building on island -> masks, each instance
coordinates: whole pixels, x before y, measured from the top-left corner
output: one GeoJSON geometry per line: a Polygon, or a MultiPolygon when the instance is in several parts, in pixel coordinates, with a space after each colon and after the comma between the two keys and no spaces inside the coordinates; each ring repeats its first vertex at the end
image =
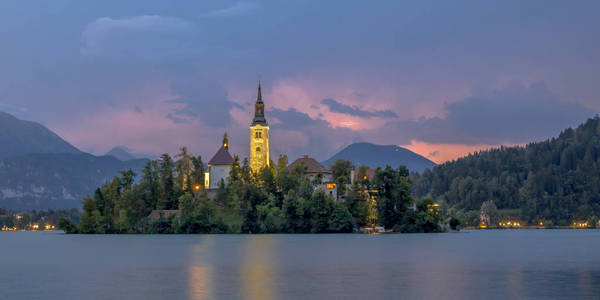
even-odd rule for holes
{"type": "Polygon", "coordinates": [[[366,168],[362,174],[361,173],[360,171],[355,169],[351,170],[350,180],[350,184],[359,183],[364,181],[368,181],[369,182],[373,180],[375,174],[375,170],[370,168],[366,168]]]}
{"type": "Polygon", "coordinates": [[[225,133],[223,139],[221,147],[219,149],[208,163],[208,171],[205,172],[205,188],[212,189],[217,189],[221,180],[226,181],[229,176],[230,171],[234,160],[232,156],[229,152],[229,142],[228,138],[227,133],[225,133]]]}
{"type": "Polygon", "coordinates": [[[320,188],[337,200],[337,184],[333,181],[332,176],[332,172],[326,168],[316,160],[312,158],[307,155],[304,155],[300,158],[299,158],[289,165],[287,167],[288,170],[291,171],[297,168],[303,168],[304,173],[312,182],[319,177],[321,182],[316,186],[316,190],[320,188]]]}
{"type": "Polygon", "coordinates": [[[263,168],[268,167],[270,163],[269,152],[269,127],[266,120],[264,112],[264,103],[262,99],[260,82],[259,80],[257,99],[255,105],[255,110],[254,117],[250,126],[250,156],[249,161],[251,170],[256,173],[260,172],[263,168]]]}
{"type": "MultiPolygon", "coordinates": [[[[269,127],[265,117],[264,108],[264,103],[262,99],[261,89],[261,85],[259,80],[257,99],[255,105],[254,116],[250,128],[250,154],[249,161],[251,170],[257,173],[270,165],[269,148],[269,127]]],[[[221,146],[219,149],[208,163],[208,168],[204,175],[204,189],[213,190],[218,188],[221,181],[226,181],[229,175],[234,159],[229,151],[229,142],[227,134],[225,133],[221,146]]]]}

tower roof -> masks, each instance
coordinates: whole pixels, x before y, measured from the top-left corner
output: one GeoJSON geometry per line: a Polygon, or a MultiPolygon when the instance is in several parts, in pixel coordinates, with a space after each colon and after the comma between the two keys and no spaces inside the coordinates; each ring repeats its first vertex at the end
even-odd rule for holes
{"type": "Polygon", "coordinates": [[[260,125],[267,126],[267,122],[264,113],[264,103],[262,99],[261,86],[260,80],[259,79],[258,88],[257,99],[255,105],[255,112],[253,120],[251,126],[258,125],[260,125]]]}
{"type": "Polygon", "coordinates": [[[263,103],[262,98],[261,87],[261,83],[259,79],[258,86],[257,101],[255,102],[259,103],[263,103]]]}
{"type": "Polygon", "coordinates": [[[229,143],[227,133],[224,134],[223,142],[221,146],[210,161],[207,163],[210,165],[230,165],[232,164],[234,160],[230,153],[229,152],[229,143]]]}

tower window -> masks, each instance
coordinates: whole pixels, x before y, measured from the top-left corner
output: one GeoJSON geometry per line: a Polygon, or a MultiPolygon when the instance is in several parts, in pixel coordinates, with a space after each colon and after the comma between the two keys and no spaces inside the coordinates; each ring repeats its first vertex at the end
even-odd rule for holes
{"type": "Polygon", "coordinates": [[[261,148],[260,150],[260,147],[257,147],[256,150],[256,152],[260,152],[261,148]]]}
{"type": "Polygon", "coordinates": [[[255,138],[262,138],[262,132],[258,131],[256,131],[255,134],[255,138]]]}

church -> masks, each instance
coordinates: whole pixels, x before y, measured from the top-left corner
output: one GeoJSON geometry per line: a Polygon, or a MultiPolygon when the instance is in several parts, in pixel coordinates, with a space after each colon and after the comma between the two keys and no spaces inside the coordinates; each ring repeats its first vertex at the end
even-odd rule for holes
{"type": "MultiPolygon", "coordinates": [[[[264,111],[264,103],[262,99],[261,85],[259,80],[257,98],[254,107],[254,116],[250,125],[250,156],[249,160],[251,171],[257,172],[270,165],[269,148],[269,128],[264,111]]],[[[206,189],[217,189],[221,181],[226,181],[231,169],[232,164],[234,160],[229,151],[229,142],[227,133],[225,133],[220,147],[212,158],[208,163],[208,169],[205,173],[204,185],[206,189]]]]}

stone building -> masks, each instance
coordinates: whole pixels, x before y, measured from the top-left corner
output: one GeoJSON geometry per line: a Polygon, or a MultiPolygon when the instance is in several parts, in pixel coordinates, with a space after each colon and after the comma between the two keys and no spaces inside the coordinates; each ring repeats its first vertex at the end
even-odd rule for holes
{"type": "Polygon", "coordinates": [[[288,164],[287,169],[291,171],[299,167],[304,168],[304,172],[307,177],[313,182],[319,175],[321,179],[320,185],[319,183],[316,188],[320,188],[337,200],[337,184],[333,180],[332,176],[332,172],[321,164],[316,160],[312,158],[307,155],[304,155],[300,158],[299,158],[289,165],[288,164]]]}

